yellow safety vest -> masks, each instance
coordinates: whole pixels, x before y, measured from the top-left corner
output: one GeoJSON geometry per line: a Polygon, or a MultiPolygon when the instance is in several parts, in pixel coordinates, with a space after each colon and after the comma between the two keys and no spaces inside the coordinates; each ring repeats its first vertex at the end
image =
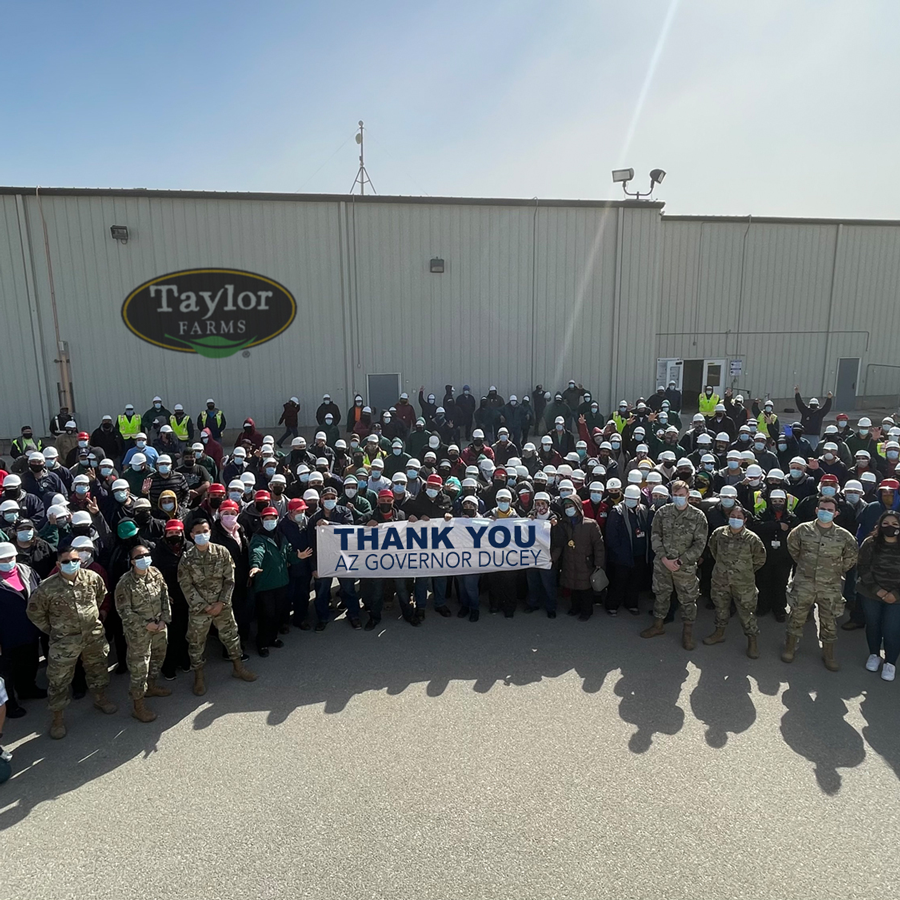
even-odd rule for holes
{"type": "Polygon", "coordinates": [[[185,415],[181,422],[178,422],[173,414],[169,419],[169,423],[173,430],[175,437],[180,441],[185,443],[188,439],[189,435],[188,431],[189,421],[188,417],[185,415]]]}
{"type": "Polygon", "coordinates": [[[707,399],[705,392],[699,395],[699,412],[707,418],[711,418],[715,416],[715,407],[720,403],[720,399],[718,395],[714,393],[707,399]]]}
{"type": "Polygon", "coordinates": [[[141,432],[141,425],[142,421],[140,415],[136,414],[130,418],[121,413],[118,417],[118,428],[121,435],[124,439],[132,439],[136,438],[137,434],[141,432]]]}
{"type": "MultiPolygon", "coordinates": [[[[202,424],[202,428],[205,428],[208,420],[208,413],[204,410],[200,415],[200,420],[202,424]]],[[[219,409],[214,416],[217,425],[221,430],[222,420],[222,414],[219,409]]]]}
{"type": "MultiPolygon", "coordinates": [[[[754,492],[754,513],[757,517],[767,509],[767,502],[763,496],[761,490],[754,492]]],[[[787,493],[785,507],[786,511],[792,512],[797,505],[798,501],[794,495],[787,493]]]]}

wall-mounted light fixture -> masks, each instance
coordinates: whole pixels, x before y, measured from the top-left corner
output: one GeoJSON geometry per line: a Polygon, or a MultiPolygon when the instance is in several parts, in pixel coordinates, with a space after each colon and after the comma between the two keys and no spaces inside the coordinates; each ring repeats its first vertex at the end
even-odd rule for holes
{"type": "Polygon", "coordinates": [[[128,243],[129,233],[127,226],[114,225],[110,227],[111,238],[124,244],[128,243]]]}
{"type": "Polygon", "coordinates": [[[443,274],[445,270],[445,264],[443,259],[439,258],[432,258],[430,261],[430,272],[433,274],[443,274]]]}

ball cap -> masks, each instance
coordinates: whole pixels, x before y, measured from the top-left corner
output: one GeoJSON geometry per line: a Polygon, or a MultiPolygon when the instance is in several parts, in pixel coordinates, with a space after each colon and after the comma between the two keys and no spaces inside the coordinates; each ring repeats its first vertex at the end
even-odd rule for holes
{"type": "Polygon", "coordinates": [[[426,485],[440,488],[444,485],[439,475],[432,475],[427,478],[426,485]]]}
{"type": "Polygon", "coordinates": [[[392,490],[384,489],[378,492],[378,497],[379,501],[384,500],[393,500],[393,495],[392,490]]]}
{"type": "Polygon", "coordinates": [[[168,534],[175,533],[184,533],[184,525],[182,521],[177,519],[172,519],[167,522],[164,528],[164,532],[168,534]]]}

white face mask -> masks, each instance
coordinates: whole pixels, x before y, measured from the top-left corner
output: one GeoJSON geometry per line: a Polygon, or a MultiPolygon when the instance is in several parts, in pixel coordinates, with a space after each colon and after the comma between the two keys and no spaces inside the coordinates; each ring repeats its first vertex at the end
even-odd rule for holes
{"type": "Polygon", "coordinates": [[[262,524],[266,531],[273,531],[277,526],[277,520],[273,519],[265,519],[262,524]]]}
{"type": "Polygon", "coordinates": [[[348,499],[352,499],[357,496],[358,490],[356,487],[346,487],[345,490],[345,495],[348,499]]]}

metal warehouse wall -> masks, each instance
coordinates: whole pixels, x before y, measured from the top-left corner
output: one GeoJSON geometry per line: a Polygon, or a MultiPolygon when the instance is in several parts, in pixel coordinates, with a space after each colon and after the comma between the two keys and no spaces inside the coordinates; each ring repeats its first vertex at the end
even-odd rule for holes
{"type": "Polygon", "coordinates": [[[900,224],[738,219],[663,218],[663,237],[658,357],[707,358],[744,358],[740,387],[782,398],[791,397],[797,382],[808,396],[834,389],[839,357],[859,357],[861,362],[857,395],[874,398],[897,393],[900,377],[895,341],[900,321],[896,292],[900,283],[900,224]]]}
{"type": "Polygon", "coordinates": [[[414,393],[422,383],[439,395],[446,381],[484,391],[495,383],[503,394],[528,392],[537,380],[555,390],[573,376],[592,388],[607,409],[620,396],[641,393],[655,367],[653,315],[646,312],[659,295],[660,204],[542,201],[504,201],[284,195],[209,195],[159,191],[47,190],[0,188],[0,303],[20,339],[0,360],[0,378],[16,387],[0,410],[0,435],[13,436],[24,421],[40,430],[57,407],[58,366],[42,218],[46,224],[62,341],[68,343],[75,400],[82,422],[96,424],[103,413],[117,414],[129,400],[142,412],[158,392],[170,407],[180,401],[194,417],[209,395],[221,403],[232,424],[250,414],[263,426],[274,426],[286,397],[299,395],[307,424],[326,390],[346,409],[355,390],[365,393],[367,373],[402,373],[402,388],[414,393]],[[211,266],[245,269],[281,281],[297,298],[298,316],[284,334],[243,354],[215,360],[158,348],[135,337],[121,321],[122,300],[143,281],[172,271],[211,266]],[[127,225],[130,240],[123,246],[110,238],[109,226],[127,225]],[[428,263],[434,255],[445,259],[445,275],[431,275],[428,263]]]}

